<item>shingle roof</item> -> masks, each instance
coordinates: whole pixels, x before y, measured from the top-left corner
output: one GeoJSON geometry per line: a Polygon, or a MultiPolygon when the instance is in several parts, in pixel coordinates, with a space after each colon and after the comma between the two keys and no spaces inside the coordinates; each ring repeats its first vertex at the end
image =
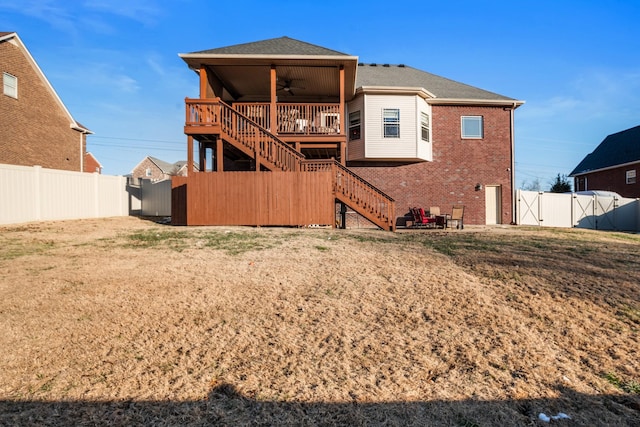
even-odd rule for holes
{"type": "Polygon", "coordinates": [[[162,172],[167,174],[171,172],[174,166],[174,164],[166,162],[157,158],[149,156],[149,159],[155,163],[161,170],[162,172]]]}
{"type": "Polygon", "coordinates": [[[194,52],[192,54],[220,54],[243,55],[304,55],[327,56],[350,56],[346,54],[319,46],[293,39],[285,36],[283,37],[248,43],[194,52]]]}
{"type": "Polygon", "coordinates": [[[461,83],[408,66],[404,65],[374,64],[360,64],[357,70],[356,87],[409,87],[422,88],[433,94],[436,98],[455,99],[496,100],[504,100],[515,101],[514,99],[465,84],[461,83]]]}
{"type": "Polygon", "coordinates": [[[632,128],[607,136],[592,153],[588,154],[568,176],[573,176],[592,171],[629,163],[640,161],[640,125],[632,128]]]}

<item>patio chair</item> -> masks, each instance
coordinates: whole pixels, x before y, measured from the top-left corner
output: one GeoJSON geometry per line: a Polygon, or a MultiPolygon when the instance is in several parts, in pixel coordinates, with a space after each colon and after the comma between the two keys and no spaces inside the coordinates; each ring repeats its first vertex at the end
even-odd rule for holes
{"type": "Polygon", "coordinates": [[[426,214],[423,208],[409,208],[412,214],[414,219],[413,223],[413,227],[420,227],[424,228],[433,227],[436,225],[436,217],[432,216],[426,214]]]}
{"type": "Polygon", "coordinates": [[[441,212],[440,208],[441,207],[433,206],[429,208],[429,216],[435,218],[435,227],[440,227],[445,228],[447,215],[442,215],[441,212]]]}
{"type": "Polygon", "coordinates": [[[464,206],[458,205],[454,205],[452,208],[452,213],[446,217],[446,223],[445,228],[449,227],[453,228],[453,224],[455,223],[457,229],[464,229],[463,222],[464,210],[464,206]]]}

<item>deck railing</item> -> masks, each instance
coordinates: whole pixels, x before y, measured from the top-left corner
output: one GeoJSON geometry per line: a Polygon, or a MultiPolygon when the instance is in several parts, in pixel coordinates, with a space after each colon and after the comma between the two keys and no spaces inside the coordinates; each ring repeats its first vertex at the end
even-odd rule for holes
{"type": "Polygon", "coordinates": [[[332,171],[333,179],[333,191],[337,198],[353,208],[357,211],[382,228],[389,230],[394,230],[395,206],[394,199],[375,187],[359,176],[335,160],[304,160],[301,165],[301,170],[311,172],[328,171],[332,171]]]}
{"type": "MultiPolygon", "coordinates": [[[[282,171],[297,171],[310,172],[331,171],[333,178],[333,192],[336,198],[345,203],[383,229],[394,230],[395,204],[393,199],[335,160],[305,160],[303,155],[271,133],[265,128],[219,99],[204,100],[186,98],[186,127],[219,126],[221,132],[244,148],[282,171]]],[[[307,109],[307,114],[315,114],[332,111],[315,106],[307,109]]],[[[291,112],[284,104],[281,114],[291,112]]]]}
{"type": "Polygon", "coordinates": [[[260,126],[266,129],[270,129],[270,111],[271,107],[270,103],[243,103],[237,102],[232,104],[233,108],[245,116],[249,118],[260,126]]]}
{"type": "Polygon", "coordinates": [[[284,171],[292,171],[299,170],[300,163],[304,156],[286,143],[280,140],[266,129],[219,99],[209,100],[202,100],[186,99],[187,113],[187,126],[220,125],[221,131],[250,151],[278,169],[284,171]]]}
{"type": "MultiPolygon", "coordinates": [[[[341,122],[339,105],[332,103],[278,103],[276,107],[277,127],[277,133],[285,135],[291,134],[302,135],[331,135],[340,133],[341,122]]],[[[233,103],[233,108],[266,129],[270,129],[271,105],[267,103],[233,103]]]]}

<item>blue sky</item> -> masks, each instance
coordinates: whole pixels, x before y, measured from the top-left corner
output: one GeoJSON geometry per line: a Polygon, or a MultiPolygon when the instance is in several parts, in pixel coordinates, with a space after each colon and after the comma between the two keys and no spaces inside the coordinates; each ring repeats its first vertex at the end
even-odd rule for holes
{"type": "Polygon", "coordinates": [[[516,111],[516,176],[518,188],[538,180],[546,190],[557,173],[567,174],[608,135],[640,124],[640,3],[635,0],[619,1],[525,1],[480,0],[470,1],[302,1],[92,0],[0,0],[0,30],[17,32],[75,119],[96,133],[88,138],[88,148],[104,166],[103,174],[125,175],[148,154],[170,162],[186,159],[186,138],[183,134],[185,97],[198,97],[198,79],[177,54],[285,36],[359,56],[361,62],[400,63],[527,102],[516,111]]]}

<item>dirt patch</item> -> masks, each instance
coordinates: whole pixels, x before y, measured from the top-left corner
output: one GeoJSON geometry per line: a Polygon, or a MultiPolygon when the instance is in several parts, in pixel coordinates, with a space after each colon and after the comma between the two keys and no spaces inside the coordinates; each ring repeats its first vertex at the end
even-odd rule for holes
{"type": "Polygon", "coordinates": [[[537,425],[541,411],[551,416],[563,412],[572,418],[551,421],[556,425],[640,425],[640,363],[637,356],[640,321],[640,236],[589,231],[500,227],[469,227],[463,231],[408,231],[393,233],[370,230],[296,229],[224,227],[171,227],[133,217],[4,226],[0,235],[0,424],[164,424],[449,425],[537,425]]]}

